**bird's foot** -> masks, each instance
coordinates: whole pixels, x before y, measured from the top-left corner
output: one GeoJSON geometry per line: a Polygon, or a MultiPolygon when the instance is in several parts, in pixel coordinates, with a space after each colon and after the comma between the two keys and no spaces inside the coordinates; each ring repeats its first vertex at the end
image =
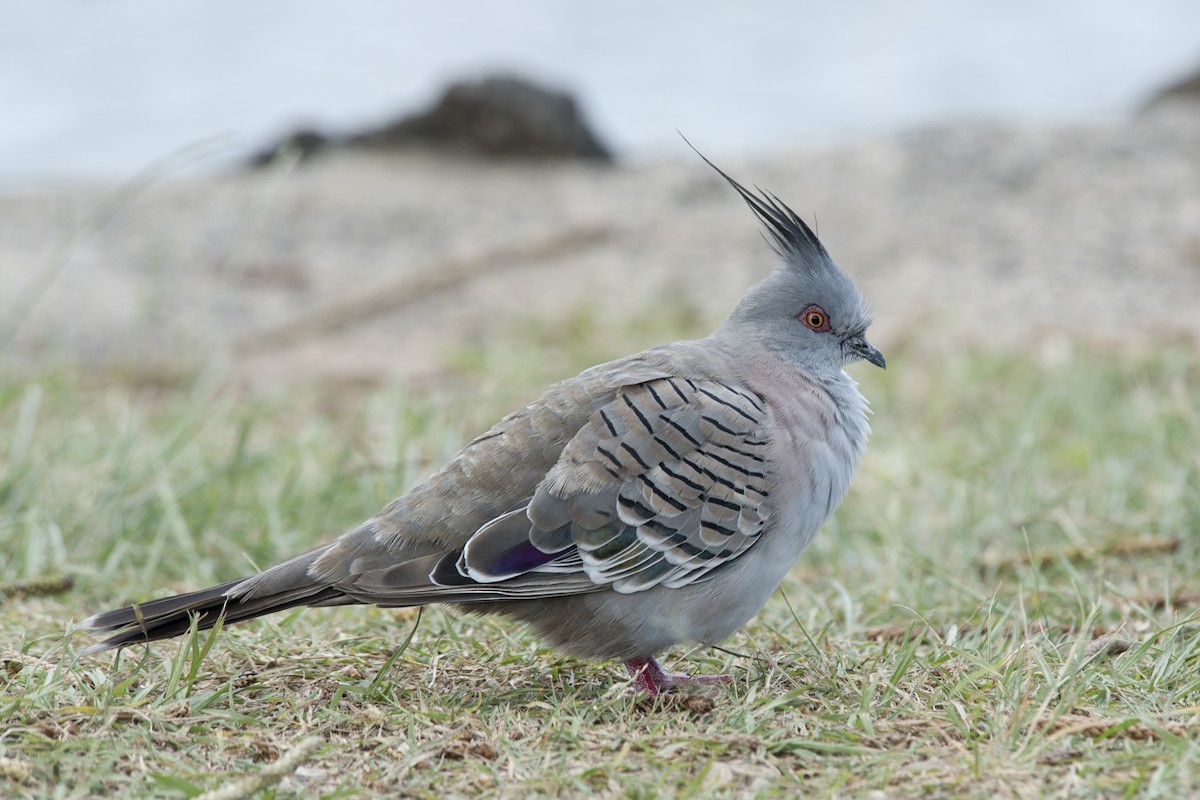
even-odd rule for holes
{"type": "Polygon", "coordinates": [[[682,673],[670,673],[665,671],[654,657],[629,659],[625,664],[633,679],[633,685],[636,692],[645,693],[652,697],[693,686],[709,686],[732,681],[734,676],[727,674],[693,676],[682,673]]]}

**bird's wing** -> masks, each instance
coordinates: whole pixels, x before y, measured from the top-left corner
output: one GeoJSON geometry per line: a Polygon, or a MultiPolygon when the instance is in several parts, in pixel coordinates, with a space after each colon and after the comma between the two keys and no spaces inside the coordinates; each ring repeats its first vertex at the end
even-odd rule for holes
{"type": "Polygon", "coordinates": [[[588,584],[630,594],[658,585],[677,588],[702,579],[722,564],[741,555],[761,536],[773,512],[766,452],[769,411],[762,399],[750,390],[715,381],[671,377],[625,387],[595,413],[566,446],[559,459],[526,505],[485,524],[468,542],[455,566],[458,574],[494,591],[514,582],[539,584],[554,593],[557,584],[578,591],[585,575],[588,584]]]}
{"type": "MultiPolygon", "coordinates": [[[[676,588],[704,578],[714,569],[745,552],[761,535],[772,515],[766,454],[770,412],[762,398],[745,388],[714,380],[670,377],[639,364],[636,369],[582,376],[588,403],[573,397],[559,404],[573,414],[590,405],[576,420],[545,399],[508,419],[460,453],[438,476],[357,531],[309,557],[249,579],[229,593],[246,603],[298,584],[330,589],[351,601],[387,605],[409,605],[430,602],[480,602],[574,594],[610,589],[627,594],[659,585],[676,588]],[[403,510],[404,528],[422,522],[421,550],[409,545],[399,552],[381,522],[403,510]],[[432,537],[427,531],[468,525],[475,514],[471,532],[455,543],[454,536],[432,537]],[[539,480],[530,481],[529,470],[539,470],[539,480]],[[492,513],[480,519],[479,510],[491,507],[492,513]],[[425,520],[425,507],[438,511],[425,520]],[[564,427],[572,432],[555,442],[564,427]],[[642,380],[626,381],[640,371],[642,380]]],[[[574,386],[573,381],[546,397],[556,397],[574,386]]]]}
{"type": "Polygon", "coordinates": [[[597,409],[611,402],[614,396],[627,387],[664,377],[668,373],[639,354],[592,368],[547,390],[539,399],[510,414],[462,448],[444,466],[411,491],[387,504],[379,513],[325,546],[241,582],[237,591],[243,597],[267,596],[296,587],[361,589],[355,583],[372,584],[383,590],[391,579],[383,576],[394,566],[404,575],[411,571],[406,563],[436,554],[457,553],[480,528],[513,509],[524,507],[574,436],[585,426],[597,409]]]}

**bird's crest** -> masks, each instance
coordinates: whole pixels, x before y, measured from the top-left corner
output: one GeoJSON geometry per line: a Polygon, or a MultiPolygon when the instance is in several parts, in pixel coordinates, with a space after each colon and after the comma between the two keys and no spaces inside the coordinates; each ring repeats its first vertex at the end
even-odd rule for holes
{"type": "Polygon", "coordinates": [[[776,196],[756,186],[757,194],[748,190],[718,167],[684,137],[685,142],[696,152],[698,156],[732,186],[765,225],[768,236],[764,236],[775,251],[789,263],[793,263],[789,256],[797,258],[802,262],[813,266],[829,260],[829,255],[815,233],[796,213],[776,196]]]}

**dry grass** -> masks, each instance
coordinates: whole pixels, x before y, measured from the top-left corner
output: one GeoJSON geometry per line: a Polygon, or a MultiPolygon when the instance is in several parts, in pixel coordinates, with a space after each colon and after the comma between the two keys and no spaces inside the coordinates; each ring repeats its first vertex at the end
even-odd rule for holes
{"type": "MultiPolygon", "coordinates": [[[[712,797],[877,796],[988,797],[1097,796],[1178,797],[1194,794],[1200,690],[1196,581],[1200,519],[1200,365],[1189,349],[1125,358],[1082,352],[1052,368],[1013,357],[933,354],[913,345],[890,353],[888,373],[856,368],[876,409],[872,448],[846,504],[761,615],[724,649],[672,653],[671,667],[733,671],[735,682],[705,695],[651,701],[633,695],[616,665],[579,663],[545,650],[518,626],[434,608],[421,614],[370,609],[307,610],[150,648],[85,659],[73,621],[122,601],[207,585],[287,556],[354,524],[439,463],[463,441],[555,376],[662,336],[663,330],[621,330],[581,317],[566,332],[520,327],[476,350],[449,355],[458,372],[442,392],[412,398],[398,388],[358,399],[299,389],[286,398],[248,399],[204,375],[177,383],[100,380],[65,371],[9,380],[0,387],[0,645],[0,796],[310,797],[712,797]]],[[[685,313],[660,324],[694,325],[685,313]]]]}

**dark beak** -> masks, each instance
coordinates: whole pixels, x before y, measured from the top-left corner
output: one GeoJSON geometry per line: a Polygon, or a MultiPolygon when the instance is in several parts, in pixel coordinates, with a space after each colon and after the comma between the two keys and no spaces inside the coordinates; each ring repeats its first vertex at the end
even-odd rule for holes
{"type": "Polygon", "coordinates": [[[851,359],[862,359],[880,368],[886,369],[886,360],[882,353],[867,341],[864,335],[860,334],[843,339],[843,347],[851,359]]]}

